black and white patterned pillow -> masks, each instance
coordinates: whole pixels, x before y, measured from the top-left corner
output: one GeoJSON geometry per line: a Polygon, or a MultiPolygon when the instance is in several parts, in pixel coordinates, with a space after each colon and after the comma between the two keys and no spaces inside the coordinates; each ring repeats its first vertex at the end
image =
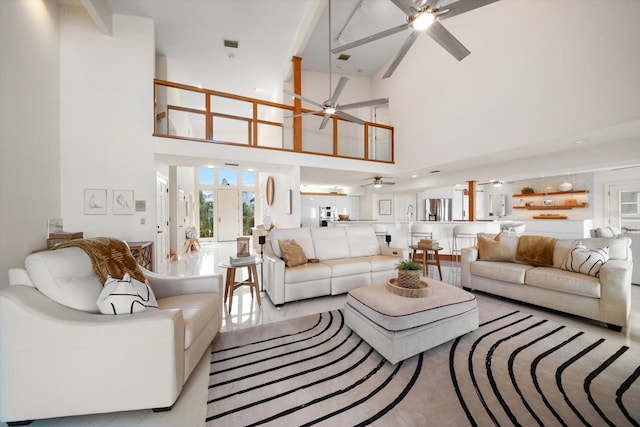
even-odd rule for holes
{"type": "Polygon", "coordinates": [[[142,311],[158,309],[158,304],[151,288],[146,284],[130,277],[128,273],[121,279],[116,279],[109,276],[98,298],[97,303],[98,308],[102,314],[130,314],[142,311]]]}
{"type": "Polygon", "coordinates": [[[564,270],[589,275],[595,277],[599,277],[600,269],[609,259],[609,247],[593,249],[588,249],[582,242],[578,242],[574,248],[570,251],[561,267],[564,270]]]}

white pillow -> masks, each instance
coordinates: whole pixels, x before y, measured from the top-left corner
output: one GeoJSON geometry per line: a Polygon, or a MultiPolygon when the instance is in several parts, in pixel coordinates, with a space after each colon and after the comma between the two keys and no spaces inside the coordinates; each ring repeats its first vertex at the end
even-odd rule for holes
{"type": "Polygon", "coordinates": [[[121,279],[115,279],[109,276],[97,301],[97,306],[102,314],[131,314],[137,312],[148,310],[158,309],[158,305],[152,290],[148,285],[130,277],[128,273],[121,279]]]}
{"type": "Polygon", "coordinates": [[[599,248],[591,250],[586,247],[582,242],[578,242],[574,248],[570,251],[561,267],[564,270],[575,272],[588,275],[595,277],[599,277],[600,268],[609,260],[609,247],[599,248]]]}

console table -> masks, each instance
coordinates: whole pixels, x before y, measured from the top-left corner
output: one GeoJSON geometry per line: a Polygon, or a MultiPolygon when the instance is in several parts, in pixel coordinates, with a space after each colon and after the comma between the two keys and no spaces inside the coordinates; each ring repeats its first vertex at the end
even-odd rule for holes
{"type": "Polygon", "coordinates": [[[153,241],[135,241],[133,242],[127,242],[132,254],[140,266],[150,271],[153,271],[153,241]]]}

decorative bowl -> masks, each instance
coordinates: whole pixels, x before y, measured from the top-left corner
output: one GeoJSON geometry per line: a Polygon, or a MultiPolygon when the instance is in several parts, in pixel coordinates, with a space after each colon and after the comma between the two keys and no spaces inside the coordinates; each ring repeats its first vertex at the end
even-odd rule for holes
{"type": "Polygon", "coordinates": [[[573,185],[572,184],[568,182],[564,182],[564,183],[559,184],[558,189],[563,192],[570,191],[573,189],[573,185]]]}
{"type": "Polygon", "coordinates": [[[339,220],[344,221],[349,220],[350,215],[348,214],[339,214],[338,216],[339,220]]]}

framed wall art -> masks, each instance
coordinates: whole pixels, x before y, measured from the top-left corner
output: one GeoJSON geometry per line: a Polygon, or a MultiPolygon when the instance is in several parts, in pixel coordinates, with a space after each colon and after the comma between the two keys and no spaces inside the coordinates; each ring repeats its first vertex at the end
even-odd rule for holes
{"type": "Polygon", "coordinates": [[[84,189],[84,215],[107,215],[107,189],[84,189]]]}
{"type": "Polygon", "coordinates": [[[379,215],[391,215],[392,208],[391,201],[390,199],[381,199],[383,200],[379,200],[379,215]]]}
{"type": "Polygon", "coordinates": [[[132,215],[134,212],[134,190],[113,190],[113,215],[132,215]]]}

